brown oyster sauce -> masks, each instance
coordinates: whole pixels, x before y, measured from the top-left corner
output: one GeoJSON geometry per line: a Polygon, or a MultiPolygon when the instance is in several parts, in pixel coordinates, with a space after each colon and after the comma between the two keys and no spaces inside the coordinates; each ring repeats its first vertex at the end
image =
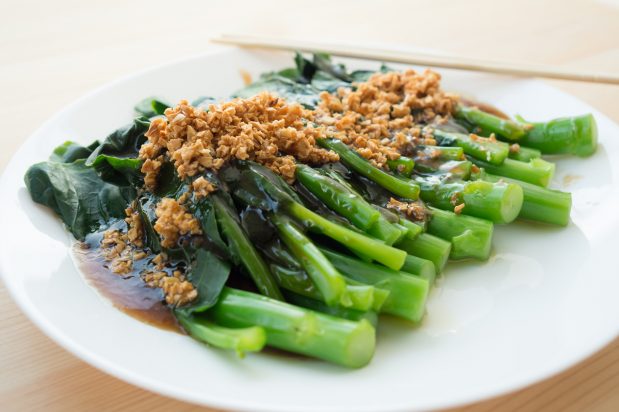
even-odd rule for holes
{"type": "MultiPolygon", "coordinates": [[[[174,317],[171,310],[164,302],[163,294],[160,289],[151,288],[146,285],[136,271],[123,275],[119,275],[112,272],[98,250],[90,248],[88,244],[81,242],[76,242],[72,247],[77,267],[89,284],[121,311],[138,320],[147,324],[158,328],[183,334],[186,334],[174,317]]],[[[268,346],[263,348],[262,352],[287,358],[304,360],[308,357],[268,346]]],[[[231,285],[244,289],[252,289],[249,281],[236,279],[231,285]]]]}
{"type": "Polygon", "coordinates": [[[170,309],[164,303],[164,299],[161,290],[148,287],[142,280],[137,271],[121,275],[113,273],[109,268],[97,249],[91,249],[86,243],[76,242],[73,246],[73,252],[78,268],[90,285],[94,287],[100,294],[111,302],[114,306],[130,316],[150,325],[166,330],[184,333],[178,324],[170,309]]]}

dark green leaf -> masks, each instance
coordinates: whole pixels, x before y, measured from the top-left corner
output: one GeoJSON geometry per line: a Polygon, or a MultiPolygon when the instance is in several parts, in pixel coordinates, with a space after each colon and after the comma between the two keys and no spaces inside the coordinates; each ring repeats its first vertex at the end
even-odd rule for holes
{"type": "Polygon", "coordinates": [[[219,296],[228,279],[230,272],[230,265],[210,251],[203,249],[198,249],[195,255],[195,260],[188,274],[188,278],[198,292],[198,297],[191,305],[180,309],[185,313],[202,312],[210,308],[216,303],[219,296]]]}
{"type": "Polygon", "coordinates": [[[190,212],[199,220],[205,239],[204,247],[223,258],[229,258],[229,253],[228,248],[219,231],[214,208],[210,197],[206,197],[192,203],[190,212]]]}
{"type": "Polygon", "coordinates": [[[141,186],[143,176],[140,171],[141,167],[141,162],[138,158],[139,149],[145,140],[144,133],[148,130],[150,123],[146,118],[136,118],[133,122],[126,126],[117,130],[104,139],[104,141],[94,149],[85,162],[86,166],[94,167],[104,180],[117,185],[132,185],[136,187],[141,186]]]}
{"type": "Polygon", "coordinates": [[[177,173],[176,169],[173,163],[169,162],[164,162],[158,174],[156,188],[154,191],[157,196],[162,197],[177,197],[177,194],[181,192],[183,184],[177,173]]]}
{"type": "Polygon", "coordinates": [[[313,56],[313,62],[317,69],[332,76],[345,82],[350,83],[352,79],[346,68],[343,64],[336,64],[332,62],[329,54],[323,53],[315,53],[313,56]]]}
{"type": "Polygon", "coordinates": [[[296,80],[302,83],[310,83],[317,69],[314,63],[304,58],[302,54],[296,51],[294,61],[295,61],[296,69],[298,75],[296,80]]]}
{"type": "Polygon", "coordinates": [[[86,167],[83,160],[78,160],[73,163],[44,162],[33,165],[29,168],[25,176],[25,183],[34,201],[49,207],[57,213],[76,238],[82,240],[86,235],[95,231],[115,219],[124,217],[124,211],[135,194],[134,190],[128,187],[120,187],[104,182],[92,168],[86,167]]]}
{"type": "Polygon", "coordinates": [[[241,223],[243,228],[253,243],[259,246],[259,247],[272,239],[277,237],[277,232],[274,226],[269,221],[264,212],[260,209],[253,207],[246,207],[240,214],[241,223]]]}
{"type": "Polygon", "coordinates": [[[276,74],[270,74],[242,89],[236,92],[233,96],[236,97],[247,98],[252,97],[264,91],[268,91],[274,93],[290,102],[296,102],[307,108],[314,108],[317,104],[319,100],[319,90],[308,84],[302,84],[276,74]]]}
{"type": "Polygon", "coordinates": [[[335,93],[339,87],[350,88],[351,84],[341,80],[326,72],[318,71],[314,76],[310,84],[315,88],[322,91],[326,91],[330,93],[335,93]]]}
{"type": "Polygon", "coordinates": [[[65,163],[71,163],[75,161],[75,160],[88,158],[88,157],[92,152],[99,144],[97,140],[94,143],[87,147],[82,146],[74,142],[70,141],[67,141],[61,145],[56,147],[50,156],[49,160],[54,162],[65,163]]]}
{"type": "Polygon", "coordinates": [[[191,102],[191,105],[197,108],[200,108],[204,110],[208,110],[209,106],[209,105],[218,103],[217,102],[216,98],[206,96],[202,96],[197,98],[191,102]]]}
{"type": "Polygon", "coordinates": [[[134,106],[135,112],[141,116],[149,118],[159,115],[163,115],[167,108],[171,107],[171,105],[163,100],[155,97],[149,97],[144,99],[134,106]]]}
{"type": "Polygon", "coordinates": [[[99,155],[105,155],[123,158],[137,158],[139,150],[145,139],[144,134],[148,129],[150,125],[150,121],[145,118],[136,118],[133,122],[115,131],[106,137],[103,141],[91,154],[86,161],[86,166],[91,166],[99,155]]]}
{"type": "Polygon", "coordinates": [[[382,73],[386,73],[394,71],[395,70],[391,68],[384,63],[382,63],[379,70],[382,73]]]}
{"type": "Polygon", "coordinates": [[[155,210],[157,204],[160,199],[154,195],[145,194],[136,200],[138,212],[142,221],[144,236],[144,244],[149,248],[152,253],[156,254],[161,251],[160,239],[154,229],[154,223],[156,219],[155,210]]]}
{"type": "Polygon", "coordinates": [[[372,75],[376,73],[375,71],[363,70],[356,70],[358,71],[354,71],[350,74],[351,80],[351,82],[366,82],[372,75]]]}
{"type": "Polygon", "coordinates": [[[301,202],[297,195],[285,181],[278,175],[269,169],[256,163],[247,161],[236,161],[221,171],[219,175],[236,198],[247,205],[269,211],[274,211],[278,209],[280,204],[285,204],[291,201],[301,202]]]}
{"type": "Polygon", "coordinates": [[[300,75],[298,69],[294,67],[289,68],[283,69],[275,73],[278,75],[285,78],[295,81],[299,78],[300,75]]]}
{"type": "Polygon", "coordinates": [[[105,155],[98,155],[89,166],[94,168],[104,181],[117,185],[122,186],[130,185],[136,187],[141,187],[143,180],[143,175],[141,171],[142,160],[137,158],[124,158],[105,155]]]}

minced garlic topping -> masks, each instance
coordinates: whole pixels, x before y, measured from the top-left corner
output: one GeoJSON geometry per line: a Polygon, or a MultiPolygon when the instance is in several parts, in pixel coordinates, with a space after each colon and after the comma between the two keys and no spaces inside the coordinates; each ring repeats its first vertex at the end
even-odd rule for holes
{"type": "Polygon", "coordinates": [[[386,206],[387,208],[399,211],[405,214],[409,217],[419,221],[425,220],[426,216],[426,210],[424,206],[418,203],[412,203],[399,201],[393,198],[391,198],[386,206]]]}
{"type": "Polygon", "coordinates": [[[117,274],[127,274],[132,271],[134,261],[145,258],[148,255],[141,249],[143,246],[142,238],[143,234],[142,229],[142,223],[137,212],[134,212],[132,208],[127,208],[125,212],[127,216],[125,220],[128,229],[126,233],[120,230],[108,230],[103,233],[103,237],[100,244],[103,257],[107,260],[111,262],[110,267],[111,271],[117,274]]]}
{"type": "Polygon", "coordinates": [[[103,238],[101,242],[101,247],[102,253],[105,259],[111,262],[110,269],[117,274],[127,274],[132,270],[133,264],[133,260],[131,257],[131,252],[132,248],[128,246],[128,240],[125,234],[118,230],[109,230],[103,233],[103,238]]]}
{"type": "Polygon", "coordinates": [[[186,211],[186,210],[177,200],[170,198],[164,198],[157,204],[155,212],[157,219],[154,226],[154,230],[161,236],[161,246],[168,248],[173,248],[176,244],[180,236],[189,234],[194,235],[202,234],[199,223],[195,217],[186,211]]]}
{"type": "MultiPolygon", "coordinates": [[[[201,176],[192,182],[192,189],[197,198],[205,197],[212,192],[216,190],[216,188],[213,184],[203,177],[201,176]]],[[[183,203],[185,202],[180,202],[183,203]]]]}
{"type": "Polygon", "coordinates": [[[197,298],[198,294],[192,283],[185,279],[185,275],[179,270],[174,270],[171,277],[166,271],[148,271],[142,274],[142,278],[147,286],[154,288],[162,288],[166,302],[170,305],[181,306],[190,302],[197,298]]]}
{"type": "Polygon", "coordinates": [[[434,71],[428,70],[420,74],[412,70],[401,72],[376,73],[365,82],[355,84],[353,89],[339,88],[336,94],[321,93],[321,102],[316,110],[315,119],[318,124],[325,125],[329,136],[336,137],[353,146],[359,154],[379,167],[385,167],[386,161],[396,159],[418,144],[434,145],[436,143],[430,135],[425,135],[417,124],[435,122],[454,111],[458,99],[456,95],[444,92],[440,87],[440,75],[434,71]]]}
{"type": "Polygon", "coordinates": [[[316,138],[336,137],[353,146],[359,154],[377,166],[384,167],[387,159],[396,159],[419,143],[431,145],[436,143],[429,133],[424,133],[417,124],[435,122],[454,112],[458,96],[443,91],[440,87],[440,74],[430,70],[420,73],[408,70],[403,72],[375,73],[366,82],[353,84],[353,88],[341,88],[334,94],[321,92],[321,102],[315,111],[303,109],[299,104],[286,102],[270,93],[264,92],[247,99],[237,99],[217,105],[210,105],[207,111],[192,106],[185,100],[165,111],[165,118],[154,119],[147,133],[148,142],[142,146],[139,156],[144,160],[142,168],[147,188],[154,188],[157,175],[164,160],[168,158],[174,163],[180,177],[193,176],[207,169],[219,169],[230,159],[252,160],[267,166],[290,182],[294,181],[295,159],[305,163],[320,164],[340,160],[336,154],[316,146],[316,138]]]}
{"type": "Polygon", "coordinates": [[[128,227],[127,236],[128,239],[131,244],[137,247],[143,247],[143,224],[140,216],[138,212],[131,207],[130,207],[125,210],[126,216],[125,221],[128,227]]]}
{"type": "MultiPolygon", "coordinates": [[[[189,303],[198,297],[198,293],[192,283],[188,281],[182,271],[177,269],[170,274],[164,270],[165,268],[166,258],[164,254],[159,254],[154,257],[151,262],[155,265],[155,271],[148,270],[140,274],[147,286],[154,288],[161,288],[163,292],[166,303],[176,306],[180,306],[189,303]]],[[[104,259],[110,262],[110,270],[114,273],[120,275],[127,275],[134,270],[133,266],[133,262],[150,256],[144,250],[136,249],[135,244],[136,240],[130,240],[130,235],[119,230],[109,230],[104,233],[101,242],[101,249],[104,259]]]]}
{"type": "Polygon", "coordinates": [[[295,103],[289,103],[265,91],[249,99],[237,99],[218,105],[210,105],[208,111],[193,107],[184,99],[178,106],[165,110],[165,118],[154,119],[146,135],[149,141],[141,147],[139,157],[144,160],[142,172],[146,174],[145,183],[150,189],[154,186],[164,155],[173,161],[180,177],[193,176],[207,169],[218,169],[231,159],[252,160],[265,165],[281,175],[288,181],[294,180],[295,158],[305,163],[320,164],[340,160],[336,153],[316,147],[316,138],[325,137],[324,128],[311,126],[312,113],[295,103]]]}

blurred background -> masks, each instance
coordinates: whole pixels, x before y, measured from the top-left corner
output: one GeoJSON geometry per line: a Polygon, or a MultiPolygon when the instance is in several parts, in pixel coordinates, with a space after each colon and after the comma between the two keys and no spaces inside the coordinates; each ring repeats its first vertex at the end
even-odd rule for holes
{"type": "MultiPolygon", "coordinates": [[[[479,0],[369,1],[273,1],[267,0],[205,1],[112,0],[102,1],[65,0],[47,1],[0,1],[0,122],[4,125],[1,137],[0,168],[4,167],[17,147],[47,118],[85,93],[118,77],[154,65],[204,52],[210,49],[209,38],[221,33],[247,33],[298,39],[430,49],[478,58],[541,63],[619,73],[619,0],[530,0],[508,1],[479,0]]],[[[0,284],[0,325],[3,343],[0,347],[0,410],[63,410],[82,409],[111,410],[140,408],[151,410],[194,410],[193,406],[162,398],[118,381],[88,366],[62,350],[36,330],[18,310],[0,284]]],[[[578,410],[619,411],[619,343],[615,343],[587,361],[555,378],[518,393],[472,406],[467,410],[578,410]]],[[[552,81],[550,83],[584,100],[619,123],[619,87],[552,81]]]]}

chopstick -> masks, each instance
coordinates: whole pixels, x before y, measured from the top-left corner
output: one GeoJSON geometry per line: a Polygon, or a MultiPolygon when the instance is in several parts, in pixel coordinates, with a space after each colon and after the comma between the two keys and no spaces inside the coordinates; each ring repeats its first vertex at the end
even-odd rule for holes
{"type": "Polygon", "coordinates": [[[348,46],[325,43],[298,41],[265,37],[233,34],[225,34],[220,37],[211,39],[212,42],[254,48],[260,48],[276,50],[311,52],[323,52],[338,56],[407,64],[494,73],[499,74],[526,77],[533,77],[619,85],[619,75],[612,73],[580,71],[565,69],[547,65],[496,61],[445,55],[438,55],[390,50],[355,46],[348,46]]]}

